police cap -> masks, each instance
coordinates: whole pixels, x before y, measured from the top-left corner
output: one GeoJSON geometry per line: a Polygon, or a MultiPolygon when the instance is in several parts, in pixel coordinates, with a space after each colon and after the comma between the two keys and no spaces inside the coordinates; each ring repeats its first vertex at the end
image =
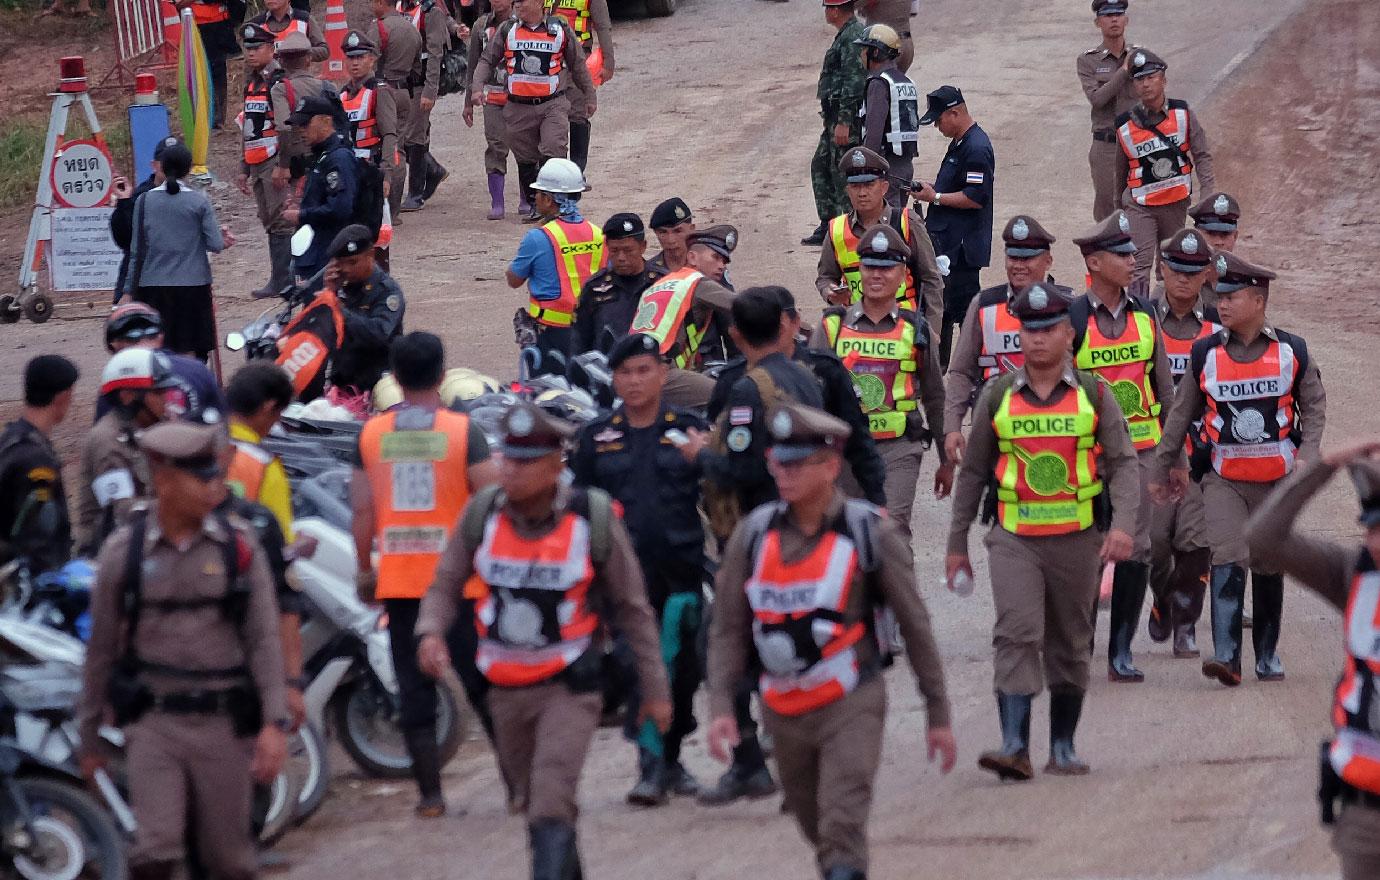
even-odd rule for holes
{"type": "Polygon", "coordinates": [[[1128,4],[1127,0],[1092,0],[1091,6],[1094,13],[1098,16],[1102,16],[1125,15],[1128,9],[1128,4]]]}
{"type": "Polygon", "coordinates": [[[1194,219],[1195,226],[1215,232],[1231,232],[1236,231],[1241,210],[1238,202],[1229,194],[1222,192],[1215,192],[1210,194],[1189,209],[1189,216],[1194,219]]]}
{"type": "Polygon", "coordinates": [[[245,23],[240,31],[241,44],[246,48],[252,48],[274,43],[275,37],[273,33],[261,25],[253,23],[245,23]]]}
{"type": "Polygon", "coordinates": [[[726,261],[730,261],[732,252],[736,249],[738,241],[738,232],[734,226],[724,224],[697,230],[687,237],[687,246],[701,245],[707,247],[722,256],[726,261]]]}
{"type": "Polygon", "coordinates": [[[1267,293],[1270,282],[1278,276],[1272,271],[1251,263],[1235,253],[1223,251],[1216,254],[1215,265],[1218,277],[1215,286],[1216,293],[1232,293],[1247,287],[1256,288],[1267,293]]]}
{"type": "Polygon", "coordinates": [[[944,85],[926,94],[927,108],[926,112],[918,121],[920,125],[932,125],[947,110],[964,103],[965,100],[961,92],[957,87],[950,85],[944,85]]]}
{"type": "Polygon", "coordinates": [[[1161,264],[1176,272],[1184,274],[1194,274],[1207,268],[1211,262],[1214,255],[1212,249],[1202,235],[1195,230],[1183,229],[1160,244],[1160,256],[1161,264]]]}
{"type": "Polygon", "coordinates": [[[771,457],[778,462],[787,463],[802,460],[820,451],[829,450],[840,454],[851,432],[849,424],[821,410],[793,402],[783,402],[768,413],[767,425],[771,438],[771,457]]]}
{"type": "Polygon", "coordinates": [[[889,224],[877,223],[865,230],[859,238],[858,251],[861,265],[875,267],[888,267],[906,263],[911,256],[911,250],[907,242],[896,229],[889,224]]]}
{"type": "Polygon", "coordinates": [[[1136,48],[1130,60],[1129,69],[1132,79],[1142,78],[1158,72],[1167,71],[1167,63],[1159,56],[1147,49],[1136,48]]]}
{"type": "Polygon", "coordinates": [[[1074,243],[1079,246],[1081,253],[1085,256],[1101,251],[1119,254],[1133,254],[1136,249],[1131,236],[1131,227],[1129,219],[1125,212],[1118,209],[1082,235],[1073,239],[1074,243]]]}
{"type": "Polygon", "coordinates": [[[853,5],[857,0],[822,0],[822,7],[848,7],[853,5]]]}
{"type": "Polygon", "coordinates": [[[346,35],[342,43],[344,54],[351,57],[361,56],[369,54],[377,54],[377,48],[365,33],[355,30],[350,30],[346,35]]]}
{"type": "Polygon", "coordinates": [[[839,170],[846,178],[846,183],[864,183],[886,178],[890,167],[886,158],[865,147],[858,146],[847,150],[840,159],[839,170]]]}
{"type": "Polygon", "coordinates": [[[1360,524],[1368,528],[1380,525],[1380,460],[1373,458],[1364,458],[1351,462],[1348,466],[1349,474],[1358,494],[1362,509],[1359,519],[1360,524]]]}
{"type": "Polygon", "coordinates": [[[660,359],[661,353],[659,344],[655,338],[644,333],[632,333],[619,340],[609,352],[607,361],[610,369],[616,369],[630,358],[641,355],[650,355],[660,359]]]}
{"type": "Polygon", "coordinates": [[[287,121],[290,126],[304,126],[313,118],[317,116],[334,116],[335,109],[329,100],[322,96],[313,95],[301,98],[296,107],[289,116],[287,121]]]}
{"type": "Polygon", "coordinates": [[[521,401],[504,413],[500,421],[500,427],[503,433],[501,452],[507,458],[529,460],[560,452],[565,441],[573,436],[575,429],[572,425],[551,415],[529,401],[521,401]]]}
{"type": "Polygon", "coordinates": [[[1021,323],[1022,327],[1034,330],[1052,326],[1067,318],[1070,305],[1069,299],[1053,285],[1045,282],[1036,282],[1017,292],[1008,305],[1008,311],[1021,323]]]}
{"type": "Polygon", "coordinates": [[[1025,214],[1018,214],[1011,218],[1003,229],[1002,238],[1005,244],[1005,252],[1007,256],[1018,258],[1030,258],[1049,251],[1056,238],[1046,230],[1035,218],[1025,214]]]}
{"type": "Polygon", "coordinates": [[[372,251],[375,241],[374,235],[368,227],[361,224],[351,224],[340,231],[331,242],[327,252],[329,257],[352,256],[358,254],[372,251]]]}
{"type": "Polygon", "coordinates": [[[669,228],[694,219],[686,203],[680,197],[673,197],[662,202],[656,206],[649,219],[649,225],[653,230],[669,228]]]}
{"type": "Polygon", "coordinates": [[[226,441],[225,429],[220,423],[210,424],[187,421],[164,421],[144,430],[136,437],[139,446],[153,464],[165,464],[206,480],[222,477],[225,472],[220,460],[220,454],[226,441]]]}
{"type": "Polygon", "coordinates": [[[640,217],[636,213],[622,212],[611,215],[602,228],[605,240],[612,240],[632,238],[645,239],[645,228],[640,217]]]}
{"type": "Polygon", "coordinates": [[[312,48],[311,42],[305,34],[293,30],[280,40],[277,44],[277,53],[281,54],[297,52],[310,52],[312,48]]]}

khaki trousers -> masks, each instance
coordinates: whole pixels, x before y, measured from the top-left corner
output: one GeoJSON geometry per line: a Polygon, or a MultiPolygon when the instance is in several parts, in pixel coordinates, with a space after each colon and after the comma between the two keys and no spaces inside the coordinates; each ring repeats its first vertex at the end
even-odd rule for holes
{"type": "Polygon", "coordinates": [[[506,129],[503,113],[503,107],[486,104],[483,109],[483,123],[487,147],[484,154],[485,169],[487,173],[506,174],[509,152],[506,129]]]}
{"type": "Polygon", "coordinates": [[[908,537],[912,534],[911,523],[924,450],[924,446],[918,441],[899,439],[876,441],[877,448],[886,468],[884,487],[889,515],[908,537]]]}
{"type": "Polygon", "coordinates": [[[1099,222],[1111,214],[1116,208],[1117,197],[1125,183],[1118,178],[1117,169],[1117,157],[1121,151],[1118,144],[1092,140],[1088,157],[1094,193],[1093,212],[1094,220],[1099,222]]]}
{"type": "Polygon", "coordinates": [[[538,104],[524,104],[510,99],[503,109],[503,119],[506,129],[508,147],[519,164],[536,165],[549,158],[566,157],[568,148],[570,99],[563,95],[538,104]]]}
{"type": "Polygon", "coordinates": [[[283,219],[283,213],[292,190],[290,184],[286,183],[281,187],[275,186],[272,180],[272,173],[277,164],[274,158],[255,165],[249,165],[249,181],[256,201],[258,218],[266,232],[271,235],[279,234],[291,235],[296,229],[283,219]]]}
{"type": "Polygon", "coordinates": [[[529,820],[554,819],[573,825],[578,818],[577,787],[587,752],[600,718],[603,698],[600,693],[573,693],[563,682],[550,682],[523,688],[492,688],[487,696],[494,727],[494,745],[503,775],[512,787],[512,801],[525,805],[525,815],[529,820]]]}
{"type": "Polygon", "coordinates": [[[1349,803],[1343,809],[1334,827],[1333,836],[1333,848],[1340,858],[1342,880],[1374,880],[1380,876],[1380,810],[1349,803]]]}
{"type": "Polygon", "coordinates": [[[1142,293],[1147,292],[1152,278],[1152,270],[1159,243],[1185,227],[1189,200],[1185,199],[1168,205],[1154,206],[1143,206],[1135,203],[1128,194],[1123,201],[1123,208],[1130,222],[1132,238],[1136,249],[1132,289],[1136,290],[1137,282],[1143,283],[1142,293]]]}
{"type": "Polygon", "coordinates": [[[1250,515],[1262,505],[1276,483],[1253,483],[1227,480],[1210,470],[1201,481],[1205,521],[1206,542],[1211,551],[1211,564],[1216,565],[1239,564],[1264,574],[1277,574],[1277,571],[1250,565],[1249,546],[1246,536],[1246,523],[1250,515]]]}

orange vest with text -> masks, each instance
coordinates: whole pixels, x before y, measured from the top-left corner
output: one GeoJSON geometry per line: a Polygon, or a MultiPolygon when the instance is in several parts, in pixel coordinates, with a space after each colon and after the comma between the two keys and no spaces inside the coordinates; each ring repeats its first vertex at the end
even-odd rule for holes
{"type": "Polygon", "coordinates": [[[557,218],[541,227],[553,250],[561,293],[557,300],[530,300],[528,314],[542,324],[550,326],[567,327],[573,323],[575,310],[583,284],[603,267],[603,231],[587,220],[574,223],[557,218]]]}
{"type": "Polygon", "coordinates": [[[1335,692],[1332,715],[1336,736],[1329,748],[1329,760],[1333,768],[1345,783],[1363,792],[1380,797],[1380,731],[1377,727],[1377,687],[1380,683],[1380,574],[1368,552],[1363,551],[1353,582],[1345,614],[1344,633],[1345,667],[1335,692]]]}
{"type": "Polygon", "coordinates": [[[507,73],[506,83],[510,95],[525,99],[541,99],[553,97],[560,91],[561,74],[563,69],[565,44],[567,29],[557,24],[563,20],[554,16],[533,28],[520,21],[515,22],[508,31],[505,43],[504,56],[507,73]]]}
{"type": "Polygon", "coordinates": [[[1250,363],[1240,363],[1231,358],[1219,336],[1194,346],[1192,367],[1205,397],[1203,430],[1211,446],[1212,467],[1224,479],[1246,482],[1275,482],[1292,472],[1296,453],[1296,418],[1294,388],[1308,356],[1300,340],[1279,330],[1262,356],[1250,363]]]}
{"type": "Polygon", "coordinates": [[[1143,127],[1132,112],[1119,118],[1116,133],[1118,143],[1130,163],[1126,185],[1133,200],[1139,205],[1152,206],[1166,205],[1186,200],[1191,196],[1193,167],[1189,157],[1189,107],[1184,101],[1169,99],[1165,118],[1155,127],[1143,127]]]}
{"type": "MultiPolygon", "coordinates": [[[[842,277],[850,290],[850,303],[857,303],[862,297],[861,263],[858,252],[859,236],[853,231],[851,214],[844,214],[833,218],[829,225],[829,236],[842,277]]],[[[914,279],[908,265],[905,278],[897,293],[897,300],[900,307],[919,313],[918,298],[914,279]]],[[[910,242],[910,224],[907,210],[901,214],[900,234],[906,241],[910,242]]]]}

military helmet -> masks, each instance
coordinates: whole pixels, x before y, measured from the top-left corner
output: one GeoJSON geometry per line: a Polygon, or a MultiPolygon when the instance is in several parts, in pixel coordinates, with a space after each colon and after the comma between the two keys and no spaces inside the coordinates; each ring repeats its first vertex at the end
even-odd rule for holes
{"type": "Polygon", "coordinates": [[[857,45],[878,49],[892,57],[900,55],[902,44],[900,36],[892,27],[884,24],[873,24],[866,28],[862,37],[853,42],[857,45]]]}

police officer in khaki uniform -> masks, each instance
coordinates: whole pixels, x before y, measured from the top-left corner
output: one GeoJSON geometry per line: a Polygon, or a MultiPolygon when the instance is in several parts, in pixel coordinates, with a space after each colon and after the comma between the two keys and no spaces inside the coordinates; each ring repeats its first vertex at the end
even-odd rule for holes
{"type": "MultiPolygon", "coordinates": [[[[1195,229],[1199,231],[1215,253],[1234,251],[1239,232],[1240,205],[1234,197],[1225,192],[1212,192],[1188,210],[1195,229]]],[[[1215,289],[1216,275],[1211,263],[1200,293],[1204,305],[1215,306],[1217,297],[1215,289]]]]}
{"type": "MultiPolygon", "coordinates": [[[[391,0],[370,0],[374,18],[369,24],[368,37],[380,50],[377,71],[378,78],[393,89],[398,131],[403,138],[409,129],[414,103],[415,85],[413,81],[414,66],[423,49],[423,38],[408,16],[400,12],[391,0]]],[[[399,210],[404,187],[407,153],[403,150],[403,159],[392,170],[390,181],[390,198],[398,201],[399,210]]],[[[394,224],[398,226],[399,220],[396,212],[393,217],[394,224]]]]}
{"type": "MultiPolygon", "coordinates": [[[[463,119],[467,127],[472,127],[475,107],[474,97],[479,94],[483,107],[482,125],[486,141],[484,162],[491,205],[487,220],[502,220],[505,214],[504,190],[509,151],[502,110],[508,98],[504,81],[507,72],[500,66],[495,66],[487,81],[481,82],[474,80],[472,75],[480,56],[498,29],[498,25],[512,16],[512,0],[490,0],[490,9],[475,21],[467,47],[467,59],[463,119]]],[[[531,206],[525,202],[526,193],[521,193],[518,205],[519,214],[530,214],[531,206]]]]}
{"type": "Polygon", "coordinates": [[[271,88],[284,75],[274,56],[274,34],[259,25],[246,24],[240,30],[245,63],[243,112],[241,122],[243,145],[238,186],[242,193],[254,196],[259,220],[269,239],[270,277],[263,287],[252,291],[251,296],[256,299],[274,297],[291,282],[291,238],[294,228],[283,219],[283,212],[291,194],[284,180],[274,180],[275,169],[279,167],[274,160],[280,150],[281,136],[272,107],[271,88]]]}
{"type": "MultiPolygon", "coordinates": [[[[597,75],[597,84],[601,85],[613,79],[615,68],[613,30],[607,0],[546,0],[550,13],[565,18],[580,41],[586,59],[597,53],[601,56],[601,65],[597,75]]],[[[592,101],[592,94],[587,96],[579,84],[573,84],[567,88],[571,105],[569,119],[569,158],[584,172],[587,164],[591,137],[591,124],[588,106],[592,101]]]]}
{"type": "Polygon", "coordinates": [[[438,98],[442,58],[450,39],[450,19],[444,4],[436,0],[399,0],[400,12],[415,23],[422,38],[421,49],[415,59],[410,81],[413,85],[414,105],[401,132],[408,165],[408,196],[401,206],[402,211],[419,211],[448,175],[448,171],[430,154],[430,115],[438,98]]]}
{"type": "Polygon", "coordinates": [[[1093,216],[1095,221],[1100,221],[1118,207],[1116,197],[1124,185],[1124,179],[1117,179],[1117,157],[1120,152],[1117,142],[1115,119],[1135,106],[1137,98],[1132,84],[1129,67],[1132,48],[1125,41],[1128,0],[1093,0],[1092,5],[1096,25],[1103,35],[1101,43],[1080,55],[1076,61],[1076,72],[1084,92],[1091,105],[1092,137],[1089,159],[1094,191],[1093,216]]]}
{"type": "Polygon", "coordinates": [[[396,97],[397,91],[374,75],[379,49],[364,33],[351,29],[343,39],[342,47],[349,79],[341,90],[341,98],[352,123],[356,155],[368,159],[381,168],[391,212],[396,216],[401,204],[401,191],[393,189],[391,182],[401,161],[396,97]]]}
{"type": "Polygon", "coordinates": [[[281,38],[288,32],[299,33],[307,37],[311,46],[310,60],[317,62],[325,61],[329,58],[330,50],[322,36],[320,27],[308,11],[300,10],[293,7],[289,0],[264,0],[264,8],[262,12],[251,19],[248,23],[266,30],[276,38],[281,38]]]}
{"type": "Polygon", "coordinates": [[[1068,356],[1074,340],[1067,297],[1043,281],[1025,288],[1010,305],[1021,324],[1024,365],[985,384],[974,408],[973,426],[958,476],[946,562],[950,589],[971,589],[968,535],[986,491],[983,520],[994,524],[985,538],[997,617],[994,632],[994,681],[1003,741],[1000,749],[983,753],[978,765],[1005,779],[1024,781],[1034,777],[1029,752],[1032,698],[1047,684],[1050,690],[1050,755],[1046,773],[1081,776],[1090,770],[1075,754],[1074,738],[1088,684],[1092,620],[1087,610],[1096,600],[1100,565],[1131,557],[1139,496],[1138,466],[1122,412],[1106,384],[1089,373],[1074,369],[1068,356]],[[1110,497],[1110,522],[1104,513],[1110,497]]]}
{"type": "Polygon", "coordinates": [[[788,809],[815,850],[817,864],[825,880],[864,880],[868,865],[866,825],[880,759],[887,700],[874,613],[881,602],[893,612],[905,637],[907,657],[926,705],[928,755],[947,773],[957,760],[942,665],[927,611],[916,584],[907,539],[879,509],[859,500],[847,500],[835,484],[843,466],[841,453],[850,430],[845,422],[818,410],[787,401],[768,414],[771,435],[770,466],[781,500],[758,507],[740,523],[725,548],[715,587],[715,602],[709,637],[710,753],[722,761],[740,736],[732,702],[754,653],[762,665],[760,684],[766,724],[773,737],[788,809]]]}
{"type": "Polygon", "coordinates": [[[562,448],[575,429],[530,403],[521,403],[504,414],[500,483],[473,496],[437,567],[435,580],[423,600],[417,627],[420,667],[436,678],[451,663],[443,637],[455,620],[462,598],[474,600],[478,645],[476,664],[494,687],[488,694],[498,761],[510,788],[510,801],[529,821],[533,880],[561,880],[582,876],[576,842],[577,787],[585,756],[601,716],[603,637],[607,623],[616,625],[635,655],[643,714],[664,734],[673,713],[655,620],[631,539],[606,494],[598,490],[573,490],[562,485],[562,448]]]}
{"type": "Polygon", "coordinates": [[[335,87],[314,74],[310,55],[312,48],[307,36],[293,31],[277,43],[277,57],[285,74],[269,88],[274,118],[279,129],[278,167],[273,170],[274,186],[288,186],[289,180],[296,181],[306,175],[313,146],[307,141],[302,127],[293,126],[289,118],[305,98],[320,96],[328,90],[334,91],[335,87]]]}
{"type": "Polygon", "coordinates": [[[227,493],[220,453],[227,440],[222,426],[163,423],[144,431],[139,442],[148,457],[156,501],[139,511],[101,548],[92,598],[92,625],[78,715],[83,773],[90,777],[107,762],[97,732],[111,710],[126,733],[130,802],[139,827],[129,859],[134,880],[168,880],[183,860],[186,834],[195,833],[201,859],[212,877],[248,880],[256,875],[256,853],[249,834],[252,783],[269,783],[282,767],[290,721],[286,708],[284,667],[273,578],[252,530],[244,522],[212,513],[227,493]]]}

